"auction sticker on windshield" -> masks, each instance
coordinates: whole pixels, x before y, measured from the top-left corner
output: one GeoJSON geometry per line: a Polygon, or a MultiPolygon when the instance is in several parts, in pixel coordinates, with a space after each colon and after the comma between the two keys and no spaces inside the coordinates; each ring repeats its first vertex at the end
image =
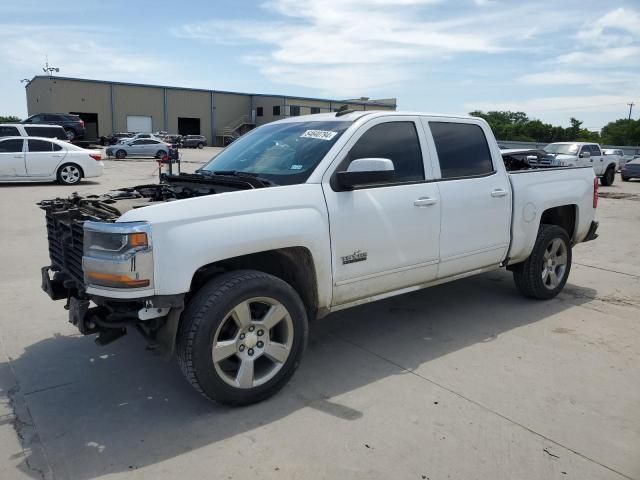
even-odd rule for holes
{"type": "Polygon", "coordinates": [[[299,138],[311,138],[325,140],[331,140],[338,132],[333,131],[317,130],[306,130],[299,138]]]}

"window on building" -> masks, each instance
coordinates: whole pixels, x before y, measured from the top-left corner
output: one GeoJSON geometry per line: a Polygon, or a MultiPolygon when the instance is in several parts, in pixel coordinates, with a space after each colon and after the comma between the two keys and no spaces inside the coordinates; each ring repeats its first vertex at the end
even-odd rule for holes
{"type": "Polygon", "coordinates": [[[258,117],[262,117],[263,115],[263,107],[257,107],[256,112],[256,113],[258,117]]]}
{"type": "Polygon", "coordinates": [[[385,158],[393,161],[395,172],[393,183],[424,180],[424,166],[418,136],[414,122],[394,122],[382,123],[374,126],[364,133],[349,152],[347,165],[343,165],[345,170],[352,160],[362,158],[385,158]]]}
{"type": "Polygon", "coordinates": [[[281,114],[281,109],[280,105],[274,105],[273,108],[273,116],[280,116],[281,114]]]}
{"type": "Polygon", "coordinates": [[[430,122],[429,124],[433,137],[439,161],[442,178],[453,178],[487,174],[493,172],[493,166],[490,151],[483,131],[478,125],[461,123],[439,122],[430,122]]]}
{"type": "Polygon", "coordinates": [[[319,114],[320,112],[320,107],[311,107],[310,109],[310,113],[313,114],[319,114]]]}
{"type": "Polygon", "coordinates": [[[290,107],[290,116],[300,116],[300,106],[296,106],[292,105],[290,107]]]}

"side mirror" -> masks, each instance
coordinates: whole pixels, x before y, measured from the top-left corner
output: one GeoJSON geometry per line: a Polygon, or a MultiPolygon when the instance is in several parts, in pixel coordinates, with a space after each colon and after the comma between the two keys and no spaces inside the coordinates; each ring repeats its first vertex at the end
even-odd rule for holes
{"type": "Polygon", "coordinates": [[[395,173],[393,162],[391,160],[382,158],[360,158],[352,161],[346,171],[337,172],[337,179],[340,186],[346,190],[352,190],[355,186],[376,183],[387,182],[393,180],[395,173]]]}
{"type": "Polygon", "coordinates": [[[589,151],[584,151],[579,154],[580,159],[581,158],[590,158],[591,155],[589,151]]]}

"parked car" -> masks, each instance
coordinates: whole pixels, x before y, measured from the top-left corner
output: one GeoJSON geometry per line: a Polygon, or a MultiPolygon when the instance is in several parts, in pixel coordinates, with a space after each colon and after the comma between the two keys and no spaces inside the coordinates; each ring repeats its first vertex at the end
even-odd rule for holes
{"type": "Polygon", "coordinates": [[[592,168],[532,169],[508,173],[489,125],[480,118],[379,111],[375,112],[343,112],[288,118],[256,128],[192,174],[164,175],[162,184],[123,188],[101,197],[76,195],[65,202],[59,198],[39,203],[45,214],[51,251],[63,251],[63,255],[51,255],[51,264],[42,268],[42,288],[53,299],[64,299],[69,307],[69,321],[84,334],[99,334],[95,342],[106,345],[131,329],[140,332],[154,348],[168,355],[175,353],[188,381],[210,400],[236,405],[258,402],[276,393],[292,376],[304,354],[309,321],[335,311],[502,267],[513,271],[516,286],[527,298],[552,299],[563,289],[570,272],[574,245],[596,238],[597,181],[592,168]]]}
{"type": "Polygon", "coordinates": [[[148,138],[139,138],[137,139],[127,139],[115,145],[107,147],[106,152],[107,156],[111,157],[115,157],[119,159],[123,159],[127,157],[147,157],[162,158],[170,152],[171,145],[156,139],[148,138]]]}
{"type": "Polygon", "coordinates": [[[60,184],[73,185],[78,183],[84,178],[97,177],[103,174],[103,163],[100,151],[83,149],[68,142],[44,137],[27,137],[16,136],[0,138],[0,182],[19,182],[57,180],[60,184]]]}
{"type": "Polygon", "coordinates": [[[596,175],[600,179],[602,186],[609,186],[614,183],[617,166],[616,158],[604,155],[599,145],[594,143],[572,142],[557,142],[546,145],[543,150],[552,155],[551,166],[592,166],[596,175]]]}
{"type": "Polygon", "coordinates": [[[640,178],[640,157],[637,157],[632,160],[625,163],[621,170],[621,177],[623,181],[628,181],[635,178],[640,178]]]}
{"type": "Polygon", "coordinates": [[[625,163],[633,159],[633,155],[626,155],[622,149],[604,149],[603,151],[604,155],[609,156],[616,159],[617,165],[617,170],[621,170],[625,163]]]}
{"type": "Polygon", "coordinates": [[[85,128],[84,121],[77,115],[61,113],[40,113],[31,116],[21,122],[23,124],[40,124],[59,125],[63,127],[67,134],[67,138],[71,140],[83,138],[85,134],[85,128]]]}
{"type": "Polygon", "coordinates": [[[142,139],[152,139],[158,141],[162,141],[162,138],[151,133],[134,133],[133,135],[127,138],[122,138],[119,143],[128,143],[135,140],[142,139]]]}
{"type": "Polygon", "coordinates": [[[182,147],[182,138],[184,138],[180,135],[172,134],[166,134],[161,137],[163,141],[172,145],[175,147],[182,147]]]}
{"type": "Polygon", "coordinates": [[[113,145],[117,143],[122,140],[131,138],[136,134],[127,132],[120,132],[107,136],[100,136],[100,144],[104,146],[113,145]]]}
{"type": "Polygon", "coordinates": [[[201,149],[207,145],[207,140],[205,136],[199,135],[186,135],[182,137],[182,146],[188,148],[197,148],[201,149]]]}
{"type": "Polygon", "coordinates": [[[67,140],[67,135],[63,127],[55,125],[34,125],[12,124],[0,124],[0,137],[17,136],[30,137],[40,137],[55,138],[61,140],[67,140]]]}

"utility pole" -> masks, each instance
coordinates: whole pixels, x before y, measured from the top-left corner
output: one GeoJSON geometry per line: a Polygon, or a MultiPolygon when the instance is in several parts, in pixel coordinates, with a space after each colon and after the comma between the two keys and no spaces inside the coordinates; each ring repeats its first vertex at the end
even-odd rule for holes
{"type": "Polygon", "coordinates": [[[627,140],[626,144],[631,145],[631,133],[630,135],[631,127],[631,121],[632,109],[635,104],[633,102],[626,104],[630,107],[629,110],[628,122],[627,133],[627,140]]]}

